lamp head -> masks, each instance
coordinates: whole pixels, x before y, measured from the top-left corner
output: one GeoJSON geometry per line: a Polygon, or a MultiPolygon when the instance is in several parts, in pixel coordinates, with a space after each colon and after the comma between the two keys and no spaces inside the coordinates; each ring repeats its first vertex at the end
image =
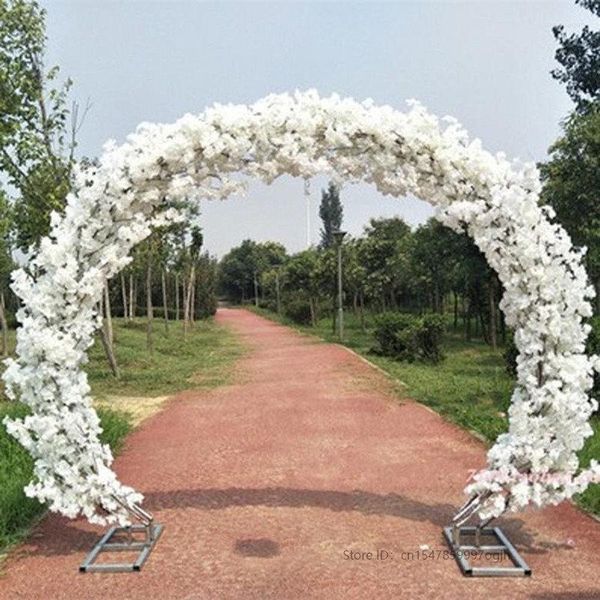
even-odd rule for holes
{"type": "Polygon", "coordinates": [[[335,241],[336,245],[340,245],[342,242],[344,237],[347,233],[347,232],[339,230],[332,232],[333,237],[335,241]]]}

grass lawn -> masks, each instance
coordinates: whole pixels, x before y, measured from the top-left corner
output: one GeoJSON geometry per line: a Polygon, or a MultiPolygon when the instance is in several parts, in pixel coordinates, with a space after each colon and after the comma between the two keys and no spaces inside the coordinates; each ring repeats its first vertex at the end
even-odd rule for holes
{"type": "MultiPolygon", "coordinates": [[[[243,350],[231,333],[211,320],[196,322],[184,342],[180,324],[171,324],[170,336],[165,336],[163,324],[157,319],[154,328],[154,353],[150,356],[146,349],[145,321],[140,319],[130,323],[118,318],[114,324],[115,347],[117,360],[122,373],[120,380],[115,380],[109,369],[100,342],[92,347],[87,368],[93,396],[97,398],[120,396],[153,396],[168,395],[180,390],[216,387],[229,381],[233,361],[239,357],[243,350]]],[[[28,409],[20,404],[5,401],[0,392],[0,553],[25,536],[29,528],[45,511],[45,507],[35,500],[26,497],[22,489],[32,477],[32,460],[26,451],[7,433],[1,422],[5,415],[24,416],[28,409]]],[[[131,415],[119,409],[118,401],[112,401],[113,410],[103,406],[98,409],[103,429],[102,439],[112,447],[114,453],[118,453],[127,435],[133,428],[131,415]]],[[[11,333],[11,345],[14,349],[14,332],[11,333]]]]}
{"type": "MultiPolygon", "coordinates": [[[[489,443],[493,442],[499,433],[506,431],[508,424],[506,415],[513,387],[513,380],[505,371],[502,350],[494,351],[481,340],[465,341],[460,334],[449,331],[446,335],[444,346],[446,359],[437,365],[418,362],[410,363],[397,361],[371,352],[374,341],[367,322],[367,332],[362,331],[359,320],[351,314],[345,314],[345,344],[384,370],[404,387],[407,395],[434,409],[450,421],[475,432],[489,443]]],[[[314,327],[296,325],[272,312],[251,307],[257,313],[291,326],[303,332],[316,335],[327,341],[338,342],[338,336],[332,332],[331,319],[323,319],[314,327]]],[[[581,463],[586,466],[592,458],[600,460],[600,417],[592,419],[595,434],[587,442],[580,454],[581,463]]],[[[577,498],[578,505],[600,516],[600,485],[594,485],[577,498]]]]}
{"type": "Polygon", "coordinates": [[[116,381],[110,372],[101,343],[96,343],[91,349],[87,369],[93,397],[100,398],[107,396],[155,396],[168,395],[181,390],[210,388],[222,385],[229,381],[232,362],[241,356],[243,349],[230,332],[210,319],[194,323],[184,341],[181,322],[170,322],[169,335],[165,335],[163,322],[159,319],[154,320],[154,351],[151,356],[146,349],[146,323],[142,317],[130,322],[120,319],[114,319],[115,354],[121,373],[120,379],[116,381]]]}

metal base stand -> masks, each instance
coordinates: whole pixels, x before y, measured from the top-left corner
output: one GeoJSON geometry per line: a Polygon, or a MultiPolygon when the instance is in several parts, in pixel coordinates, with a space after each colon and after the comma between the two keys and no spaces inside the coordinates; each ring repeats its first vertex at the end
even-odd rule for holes
{"type": "Polygon", "coordinates": [[[532,571],[505,535],[500,528],[458,527],[449,526],[444,528],[444,535],[464,576],[531,576],[532,571]],[[495,557],[496,561],[507,555],[513,566],[485,566],[479,567],[473,566],[469,560],[471,556],[495,557]],[[491,544],[481,544],[481,537],[493,537],[495,542],[491,544]]]}
{"type": "Polygon", "coordinates": [[[125,527],[111,527],[95,546],[80,566],[79,571],[84,573],[91,572],[135,572],[140,571],[161,535],[163,530],[163,525],[154,523],[152,515],[144,510],[138,504],[130,504],[113,495],[113,498],[134,518],[142,523],[125,527]],[[103,552],[121,552],[119,551],[133,552],[138,551],[137,557],[130,563],[96,563],[98,556],[103,552]],[[137,535],[142,532],[143,536],[137,535]]]}
{"type": "Polygon", "coordinates": [[[148,525],[135,525],[128,527],[113,527],[105,534],[88,555],[79,568],[80,572],[125,572],[140,571],[163,531],[163,525],[156,524],[148,525]],[[102,552],[117,552],[119,551],[140,552],[132,563],[96,563],[95,561],[102,552]],[[124,535],[126,539],[122,541],[111,541],[113,537],[124,535]],[[136,537],[135,533],[144,532],[144,538],[136,537]]]}
{"type": "Polygon", "coordinates": [[[444,536],[464,576],[530,576],[532,571],[499,527],[486,527],[494,519],[490,518],[481,522],[476,526],[465,526],[466,522],[476,515],[489,496],[489,493],[472,496],[459,510],[454,517],[450,526],[444,528],[444,536]],[[506,557],[511,560],[512,566],[489,566],[475,567],[468,559],[472,556],[478,556],[490,559],[494,558],[497,562],[506,557]],[[493,542],[489,544],[482,544],[482,537],[493,538],[493,542]],[[466,536],[467,542],[463,541],[466,536]]]}

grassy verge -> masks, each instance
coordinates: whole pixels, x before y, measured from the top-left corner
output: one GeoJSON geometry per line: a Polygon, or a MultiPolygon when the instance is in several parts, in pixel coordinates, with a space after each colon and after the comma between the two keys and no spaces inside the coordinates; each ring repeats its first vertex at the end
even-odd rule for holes
{"type": "MultiPolygon", "coordinates": [[[[211,320],[196,322],[184,341],[180,323],[172,323],[168,337],[160,320],[155,320],[154,351],[151,356],[146,349],[145,321],[141,319],[132,322],[116,319],[114,323],[115,350],[122,377],[116,381],[109,370],[100,342],[95,344],[91,351],[87,370],[94,398],[112,397],[114,409],[101,406],[98,410],[103,429],[102,440],[111,446],[113,453],[118,453],[134,424],[124,405],[120,411],[118,397],[136,397],[169,395],[179,390],[210,388],[224,384],[230,379],[232,362],[239,357],[243,350],[231,333],[211,320]]],[[[0,553],[24,537],[29,528],[45,511],[45,507],[35,500],[26,497],[22,489],[32,478],[32,461],[28,453],[7,433],[1,422],[4,416],[20,417],[28,413],[25,406],[4,401],[0,389],[0,553]]],[[[14,332],[11,332],[11,347],[14,348],[14,332]]]]}
{"type": "MultiPolygon", "coordinates": [[[[359,320],[352,313],[345,316],[345,344],[378,366],[403,385],[408,396],[432,408],[450,421],[475,432],[489,443],[493,442],[500,433],[506,431],[508,424],[506,416],[514,383],[505,370],[501,350],[494,351],[481,340],[465,341],[459,333],[448,332],[444,344],[445,360],[437,365],[419,362],[409,363],[398,361],[372,353],[373,339],[368,320],[366,330],[362,330],[359,320]]],[[[254,312],[295,328],[303,332],[316,335],[327,341],[338,342],[338,336],[332,332],[332,319],[322,319],[315,327],[299,326],[272,312],[251,307],[254,312]]],[[[580,454],[581,465],[587,465],[592,458],[600,460],[600,417],[591,420],[595,433],[587,442],[580,454]]],[[[600,516],[600,485],[591,485],[585,493],[577,497],[577,504],[589,511],[600,516]]]]}
{"type": "Polygon", "coordinates": [[[170,323],[169,334],[165,335],[163,323],[157,319],[154,323],[154,350],[151,355],[146,349],[146,323],[144,319],[135,319],[132,323],[121,319],[114,319],[115,352],[121,375],[120,380],[115,380],[109,369],[101,344],[97,343],[90,350],[90,360],[87,369],[93,397],[100,398],[108,395],[127,396],[161,396],[187,389],[211,388],[227,383],[231,374],[231,364],[242,354],[243,350],[231,332],[211,320],[195,322],[184,341],[181,322],[170,323]]]}

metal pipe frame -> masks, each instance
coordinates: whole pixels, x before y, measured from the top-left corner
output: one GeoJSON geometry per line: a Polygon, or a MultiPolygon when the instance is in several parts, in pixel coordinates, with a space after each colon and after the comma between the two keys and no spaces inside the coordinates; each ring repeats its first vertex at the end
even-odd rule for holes
{"type": "MultiPolygon", "coordinates": [[[[453,517],[451,525],[443,529],[444,536],[464,576],[530,576],[532,571],[499,527],[487,527],[495,519],[492,517],[482,520],[476,526],[464,526],[470,519],[477,515],[483,503],[489,498],[490,493],[475,495],[468,499],[453,517]],[[496,552],[507,556],[512,563],[513,567],[473,567],[466,556],[471,552],[496,552]],[[494,536],[498,543],[492,544],[482,544],[482,536],[494,536]],[[473,538],[473,544],[464,543],[460,540],[463,534],[473,538]]],[[[509,505],[508,501],[504,510],[506,511],[509,505]]]]}
{"type": "Polygon", "coordinates": [[[135,572],[140,571],[160,537],[164,529],[163,525],[154,523],[153,516],[136,504],[130,504],[113,495],[114,500],[124,508],[136,520],[141,523],[124,527],[113,526],[106,532],[88,555],[80,566],[79,571],[83,573],[94,572],[135,572]],[[98,556],[103,552],[118,552],[121,551],[140,551],[133,563],[96,563],[98,556]],[[111,541],[114,536],[122,533],[126,534],[126,541],[111,541]],[[134,533],[143,532],[144,536],[142,540],[134,538],[134,533]]]}
{"type": "Polygon", "coordinates": [[[476,526],[460,528],[463,535],[471,534],[476,539],[474,544],[455,544],[454,527],[449,526],[444,529],[444,536],[453,553],[459,567],[463,575],[473,577],[518,577],[531,576],[532,572],[530,568],[499,527],[489,528],[483,528],[476,526]],[[497,566],[473,567],[467,557],[468,553],[477,551],[502,553],[510,559],[512,566],[503,567],[497,566]],[[493,535],[498,543],[485,545],[481,544],[481,535],[488,536],[493,535]]]}

